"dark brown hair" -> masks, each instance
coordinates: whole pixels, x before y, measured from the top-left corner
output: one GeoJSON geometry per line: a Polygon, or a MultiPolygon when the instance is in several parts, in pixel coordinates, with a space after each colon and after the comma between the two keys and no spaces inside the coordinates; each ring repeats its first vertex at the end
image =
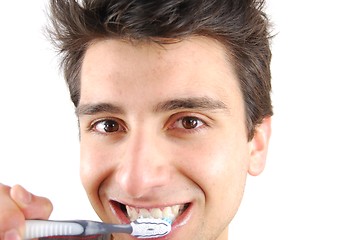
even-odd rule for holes
{"type": "Polygon", "coordinates": [[[75,106],[79,104],[80,94],[80,75],[82,62],[86,49],[92,41],[102,38],[117,38],[141,41],[153,41],[165,44],[170,39],[180,40],[195,35],[210,37],[219,41],[225,46],[236,70],[246,109],[246,121],[248,133],[248,140],[252,139],[256,125],[261,123],[264,118],[273,114],[270,95],[271,91],[271,79],[270,66],[271,54],[269,41],[270,37],[269,30],[269,22],[263,10],[264,0],[113,0],[85,0],[81,1],[75,0],[50,0],[50,16],[51,24],[48,28],[50,37],[59,51],[61,57],[61,66],[70,91],[71,98],[75,106]]]}

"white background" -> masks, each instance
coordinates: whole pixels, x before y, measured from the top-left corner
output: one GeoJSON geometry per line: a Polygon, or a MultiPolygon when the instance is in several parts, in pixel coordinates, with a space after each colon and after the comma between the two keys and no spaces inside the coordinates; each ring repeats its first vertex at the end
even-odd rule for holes
{"type": "MultiPolygon", "coordinates": [[[[273,57],[272,67],[274,116],[273,121],[273,134],[266,169],[259,177],[249,177],[246,192],[240,209],[230,228],[230,239],[282,239],[359,239],[359,139],[359,93],[358,81],[359,33],[358,0],[333,1],[329,0],[268,0],[267,13],[274,23],[273,57]]],[[[55,53],[43,34],[42,29],[46,22],[44,10],[46,0],[22,1],[2,1],[0,19],[0,134],[0,182],[10,185],[20,183],[36,194],[46,196],[52,200],[55,208],[51,219],[98,219],[89,204],[79,178],[79,149],[77,123],[64,80],[58,70],[55,53]]]]}

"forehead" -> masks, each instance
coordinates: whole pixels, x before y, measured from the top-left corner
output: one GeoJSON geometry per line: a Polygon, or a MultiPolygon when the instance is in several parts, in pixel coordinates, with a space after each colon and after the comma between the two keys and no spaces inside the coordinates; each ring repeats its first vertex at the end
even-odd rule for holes
{"type": "Polygon", "coordinates": [[[197,37],[184,40],[179,42],[167,44],[161,44],[145,42],[132,42],[116,39],[99,40],[90,45],[85,54],[82,68],[81,79],[81,97],[80,101],[89,101],[95,98],[101,98],[98,93],[102,90],[106,91],[111,90],[117,95],[121,92],[125,95],[124,90],[141,95],[149,91],[158,96],[166,95],[162,92],[167,92],[167,98],[173,94],[184,95],[180,97],[192,97],[197,94],[208,95],[221,92],[222,97],[227,97],[229,91],[240,94],[239,85],[231,63],[224,47],[219,43],[212,39],[201,37],[197,37]]]}
{"type": "Polygon", "coordinates": [[[181,41],[163,41],[163,44],[149,41],[128,41],[121,39],[101,39],[92,42],[85,53],[82,69],[86,72],[86,67],[96,61],[96,64],[110,58],[113,63],[123,63],[133,67],[133,60],[144,66],[158,63],[157,67],[165,65],[166,62],[168,68],[173,62],[181,65],[196,63],[200,64],[201,63],[205,64],[214,61],[218,64],[225,65],[223,69],[230,67],[226,70],[232,69],[231,64],[225,48],[221,43],[213,39],[204,37],[192,37],[181,41]]]}

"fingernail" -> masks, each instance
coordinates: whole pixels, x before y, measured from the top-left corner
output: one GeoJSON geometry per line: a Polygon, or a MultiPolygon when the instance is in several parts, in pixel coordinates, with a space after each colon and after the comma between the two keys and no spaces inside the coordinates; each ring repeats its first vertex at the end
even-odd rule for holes
{"type": "Polygon", "coordinates": [[[21,240],[20,236],[17,230],[15,229],[14,229],[7,231],[4,235],[4,240],[21,240]]]}

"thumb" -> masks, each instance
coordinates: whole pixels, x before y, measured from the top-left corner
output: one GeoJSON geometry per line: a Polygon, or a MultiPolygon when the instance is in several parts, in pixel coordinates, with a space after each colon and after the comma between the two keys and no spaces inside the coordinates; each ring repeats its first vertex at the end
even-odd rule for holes
{"type": "Polygon", "coordinates": [[[10,195],[14,202],[16,203],[23,213],[25,217],[25,219],[48,219],[51,214],[53,208],[52,204],[50,200],[44,197],[37,196],[27,191],[26,189],[19,185],[16,185],[12,187],[10,191],[10,195]]]}

